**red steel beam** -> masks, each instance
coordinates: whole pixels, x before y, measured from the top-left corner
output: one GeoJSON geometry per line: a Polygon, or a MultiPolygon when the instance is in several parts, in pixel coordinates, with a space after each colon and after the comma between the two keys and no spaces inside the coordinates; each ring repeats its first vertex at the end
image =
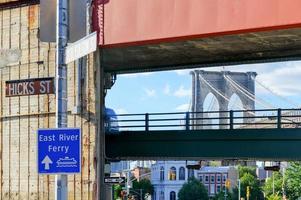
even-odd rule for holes
{"type": "Polygon", "coordinates": [[[124,1],[108,0],[94,0],[93,19],[93,28],[99,32],[99,45],[103,45],[109,47],[116,47],[158,43],[208,37],[215,36],[273,30],[301,27],[301,13],[299,9],[301,6],[301,0],[227,0],[148,0],[144,1],[138,0],[128,0],[124,1]]]}

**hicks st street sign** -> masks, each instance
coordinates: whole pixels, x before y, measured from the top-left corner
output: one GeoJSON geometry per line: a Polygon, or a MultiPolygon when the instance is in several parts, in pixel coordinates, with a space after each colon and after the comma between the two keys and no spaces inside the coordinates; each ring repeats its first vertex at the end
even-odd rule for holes
{"type": "Polygon", "coordinates": [[[35,79],[30,79],[18,80],[6,81],[6,97],[21,96],[31,95],[46,94],[53,94],[54,92],[54,78],[37,78],[35,79]]]}

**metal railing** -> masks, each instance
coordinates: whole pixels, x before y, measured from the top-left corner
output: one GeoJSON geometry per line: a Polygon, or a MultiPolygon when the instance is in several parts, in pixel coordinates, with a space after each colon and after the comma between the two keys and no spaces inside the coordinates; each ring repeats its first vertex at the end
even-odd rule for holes
{"type": "Polygon", "coordinates": [[[107,128],[108,132],[113,132],[109,130],[128,131],[145,131],[168,130],[192,130],[207,129],[205,130],[214,129],[241,129],[284,128],[301,128],[301,109],[263,109],[261,110],[240,110],[220,111],[198,112],[187,112],[165,113],[156,113],[134,114],[125,114],[117,115],[117,120],[113,120],[108,124],[113,124],[116,126],[107,128]]]}

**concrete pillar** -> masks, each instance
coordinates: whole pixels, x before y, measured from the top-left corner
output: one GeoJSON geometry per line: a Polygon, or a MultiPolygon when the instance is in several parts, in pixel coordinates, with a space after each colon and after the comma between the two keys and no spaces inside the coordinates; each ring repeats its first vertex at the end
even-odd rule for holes
{"type": "Polygon", "coordinates": [[[96,86],[95,102],[97,119],[97,123],[96,146],[96,155],[97,175],[96,173],[97,179],[97,200],[105,200],[111,198],[107,196],[106,187],[104,183],[105,163],[105,133],[103,116],[104,110],[105,101],[104,78],[104,72],[102,64],[102,60],[101,55],[102,57],[101,49],[99,49],[94,53],[95,57],[95,61],[94,59],[95,65],[96,79],[96,83],[95,88],[96,86]]]}

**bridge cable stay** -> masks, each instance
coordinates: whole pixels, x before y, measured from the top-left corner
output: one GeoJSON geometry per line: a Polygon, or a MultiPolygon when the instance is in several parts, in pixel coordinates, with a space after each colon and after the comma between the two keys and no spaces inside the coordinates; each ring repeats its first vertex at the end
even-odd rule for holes
{"type": "MultiPolygon", "coordinates": [[[[202,75],[198,75],[200,76],[200,79],[202,79],[204,83],[208,86],[220,96],[226,100],[226,101],[230,102],[230,99],[228,98],[215,88],[206,80],[204,79],[202,75]]],[[[245,110],[249,110],[248,109],[242,106],[236,106],[238,105],[234,106],[239,109],[245,110]]],[[[254,116],[255,116],[255,113],[253,112],[247,111],[248,113],[254,116]]]]}
{"type": "Polygon", "coordinates": [[[260,85],[260,86],[276,96],[284,101],[285,101],[290,104],[294,106],[295,107],[299,107],[301,106],[297,103],[285,97],[280,95],[276,92],[274,91],[270,88],[258,80],[253,77],[252,76],[253,81],[254,79],[256,83],[260,85]]]}
{"type": "Polygon", "coordinates": [[[272,108],[274,109],[277,108],[272,105],[262,100],[257,100],[259,99],[254,97],[256,96],[244,88],[232,79],[229,77],[225,75],[224,74],[225,79],[229,82],[231,86],[235,88],[237,90],[241,92],[247,97],[253,101],[254,101],[266,108],[272,108]]]}
{"type": "MultiPolygon", "coordinates": [[[[250,99],[253,100],[256,102],[261,104],[262,106],[263,104],[263,103],[260,102],[255,97],[255,95],[250,92],[245,88],[242,88],[244,87],[240,85],[231,78],[232,77],[226,76],[224,75],[226,79],[227,80],[231,83],[230,84],[240,91],[246,96],[249,98],[251,98],[248,96],[250,95],[252,95],[254,99],[250,99]],[[240,88],[245,91],[246,92],[245,94],[244,92],[239,89],[240,88]],[[249,95],[247,95],[246,93],[249,93],[249,95]],[[237,88],[238,86],[239,88],[237,88]]],[[[288,115],[298,114],[299,113],[294,113],[297,111],[290,111],[283,114],[288,115]]],[[[273,106],[271,107],[265,106],[270,109],[271,108],[275,109],[277,107],[275,107],[270,104],[270,106],[273,106]]],[[[269,104],[270,103],[268,103],[263,100],[262,101],[266,103],[264,104],[269,104]]],[[[298,123],[294,120],[291,120],[296,123],[298,123]]],[[[254,77],[253,80],[255,80],[254,77]]],[[[287,118],[282,118],[285,119],[287,118]]]]}

